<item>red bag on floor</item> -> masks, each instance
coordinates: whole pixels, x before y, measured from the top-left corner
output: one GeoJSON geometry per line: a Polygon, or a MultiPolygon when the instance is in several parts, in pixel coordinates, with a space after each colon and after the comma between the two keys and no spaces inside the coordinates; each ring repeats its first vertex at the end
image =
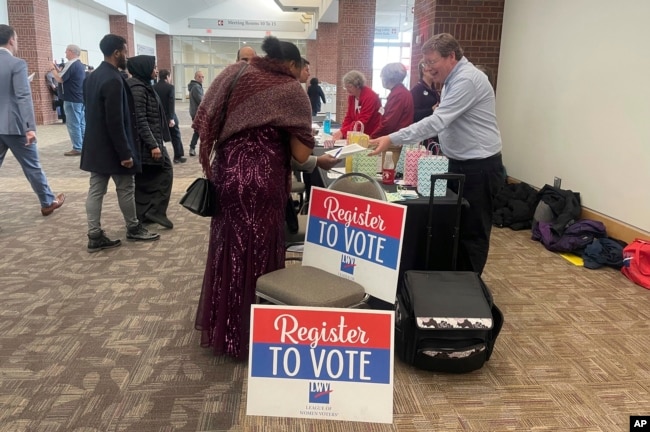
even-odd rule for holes
{"type": "Polygon", "coordinates": [[[623,249],[623,266],[621,270],[626,277],[635,283],[647,289],[650,289],[650,241],[638,238],[623,249]]]}

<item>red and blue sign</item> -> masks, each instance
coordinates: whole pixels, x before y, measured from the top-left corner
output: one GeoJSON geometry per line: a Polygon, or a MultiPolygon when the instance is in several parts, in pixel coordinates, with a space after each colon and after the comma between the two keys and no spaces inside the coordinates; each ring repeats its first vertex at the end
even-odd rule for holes
{"type": "Polygon", "coordinates": [[[392,269],[397,269],[399,265],[400,246],[402,233],[402,226],[399,222],[404,213],[404,208],[384,202],[346,194],[334,194],[330,191],[314,189],[312,193],[312,198],[323,205],[314,205],[310,206],[309,225],[306,241],[340,252],[350,257],[356,257],[392,269]]]}
{"type": "Polygon", "coordinates": [[[386,325],[392,325],[392,316],[386,315],[362,314],[335,309],[325,311],[303,310],[290,308],[280,312],[276,309],[259,308],[255,310],[256,325],[253,330],[251,352],[252,350],[251,376],[256,377],[278,378],[307,380],[314,384],[314,389],[310,391],[310,398],[317,399],[328,396],[331,389],[322,386],[322,382],[339,381],[365,383],[389,383],[391,376],[391,334],[386,332],[386,325]]]}
{"type": "Polygon", "coordinates": [[[399,273],[399,268],[406,211],[406,206],[321,188],[313,188],[311,195],[306,236],[302,261],[304,265],[316,267],[341,277],[352,280],[362,286],[368,294],[390,303],[394,303],[399,273]]]}
{"type": "Polygon", "coordinates": [[[394,312],[379,310],[299,307],[268,305],[252,305],[248,376],[247,414],[251,415],[391,423],[393,410],[394,312]]]}

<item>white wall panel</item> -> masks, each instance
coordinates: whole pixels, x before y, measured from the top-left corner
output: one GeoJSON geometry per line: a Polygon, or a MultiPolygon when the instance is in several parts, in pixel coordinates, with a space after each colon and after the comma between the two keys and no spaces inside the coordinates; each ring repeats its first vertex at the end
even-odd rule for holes
{"type": "Polygon", "coordinates": [[[103,55],[99,48],[99,43],[103,36],[110,32],[109,18],[107,13],[93,8],[83,3],[72,0],[49,0],[49,8],[53,58],[60,62],[65,56],[65,47],[70,44],[75,44],[88,51],[88,64],[97,67],[103,60],[103,55]]]}
{"type": "Polygon", "coordinates": [[[584,206],[650,232],[650,121],[650,87],[647,83],[650,59],[646,54],[650,31],[646,21],[650,13],[650,3],[646,0],[627,0],[620,2],[605,0],[507,0],[504,16],[497,99],[498,118],[503,138],[503,154],[509,175],[538,187],[553,182],[554,175],[562,178],[562,188],[580,191],[584,206]]]}

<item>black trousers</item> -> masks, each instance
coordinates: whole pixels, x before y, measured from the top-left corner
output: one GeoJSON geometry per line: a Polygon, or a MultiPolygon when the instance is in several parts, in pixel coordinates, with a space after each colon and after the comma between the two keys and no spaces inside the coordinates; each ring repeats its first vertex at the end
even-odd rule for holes
{"type": "Polygon", "coordinates": [[[179,122],[176,114],[174,112],[173,119],[176,126],[169,128],[169,130],[171,137],[172,148],[173,148],[174,159],[178,159],[184,156],[184,152],[180,129],[179,126],[179,122]]]}
{"type": "MultiPolygon", "coordinates": [[[[463,196],[469,203],[469,208],[464,208],[461,218],[459,242],[458,270],[465,271],[474,271],[480,274],[484,268],[488,257],[493,211],[493,200],[505,182],[501,153],[487,158],[461,161],[450,159],[449,168],[450,173],[466,174],[463,196]]],[[[448,186],[456,192],[457,185],[452,183],[448,186]]]]}
{"type": "Polygon", "coordinates": [[[172,162],[165,147],[162,147],[163,159],[163,165],[151,165],[143,164],[141,173],[136,174],[135,179],[135,197],[137,217],[140,221],[145,220],[148,212],[154,213],[160,216],[166,216],[172,190],[173,182],[173,167],[172,162]]]}
{"type": "MultiPolygon", "coordinates": [[[[196,149],[197,144],[199,140],[199,136],[198,132],[194,129],[193,130],[193,134],[190,143],[190,149],[196,149]]],[[[192,122],[194,120],[193,116],[192,118],[192,122]]]]}

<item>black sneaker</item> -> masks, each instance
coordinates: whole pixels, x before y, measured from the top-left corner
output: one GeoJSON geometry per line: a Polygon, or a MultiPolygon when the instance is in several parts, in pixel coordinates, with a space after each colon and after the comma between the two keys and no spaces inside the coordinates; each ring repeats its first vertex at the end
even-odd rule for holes
{"type": "Polygon", "coordinates": [[[160,239],[160,235],[156,233],[152,233],[142,226],[142,224],[138,224],[137,226],[133,228],[127,229],[126,238],[133,241],[152,241],[160,239]]]}
{"type": "Polygon", "coordinates": [[[184,163],[188,160],[184,157],[178,157],[180,158],[176,158],[172,161],[174,161],[174,163],[184,163]]]}
{"type": "Polygon", "coordinates": [[[189,152],[189,156],[196,156],[196,152],[194,148],[190,148],[189,152]]]}
{"type": "Polygon", "coordinates": [[[102,230],[99,235],[93,236],[88,235],[89,240],[87,248],[88,252],[92,253],[100,251],[104,249],[108,249],[120,246],[121,242],[119,239],[115,240],[110,240],[105,234],[102,230]]]}

